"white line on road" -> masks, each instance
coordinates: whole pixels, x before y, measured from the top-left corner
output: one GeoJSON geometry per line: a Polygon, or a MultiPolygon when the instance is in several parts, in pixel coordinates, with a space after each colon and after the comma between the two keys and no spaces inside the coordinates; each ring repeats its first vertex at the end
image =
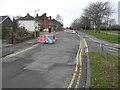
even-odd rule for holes
{"type": "Polygon", "coordinates": [[[89,52],[88,51],[88,48],[87,43],[85,39],[83,39],[85,43],[85,53],[89,52]]]}

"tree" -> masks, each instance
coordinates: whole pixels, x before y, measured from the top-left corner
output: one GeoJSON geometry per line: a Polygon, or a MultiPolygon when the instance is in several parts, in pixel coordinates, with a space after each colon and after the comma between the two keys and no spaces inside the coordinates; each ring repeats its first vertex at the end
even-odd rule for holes
{"type": "Polygon", "coordinates": [[[84,10],[84,15],[90,19],[91,21],[95,26],[95,32],[100,32],[100,29],[101,25],[105,18],[109,18],[109,16],[113,13],[112,8],[109,2],[94,2],[96,3],[92,3],[85,9],[84,10]]]}
{"type": "Polygon", "coordinates": [[[82,15],[81,16],[80,18],[77,18],[72,22],[71,27],[78,30],[81,29],[86,29],[86,30],[90,28],[91,22],[90,24],[90,19],[89,18],[82,15]]]}
{"type": "Polygon", "coordinates": [[[89,18],[82,15],[80,19],[80,22],[81,28],[86,30],[90,28],[91,25],[90,20],[89,18]]]}
{"type": "Polygon", "coordinates": [[[15,19],[13,17],[13,31],[14,33],[17,29],[17,23],[15,19]]]}
{"type": "Polygon", "coordinates": [[[74,29],[79,30],[81,25],[80,24],[80,18],[77,18],[72,22],[71,27],[74,29]]]}
{"type": "Polygon", "coordinates": [[[59,13],[56,17],[56,20],[62,24],[63,24],[63,20],[61,15],[59,13]]]}
{"type": "Polygon", "coordinates": [[[2,37],[3,39],[8,38],[10,34],[7,28],[3,25],[2,28],[2,37]]]}
{"type": "Polygon", "coordinates": [[[16,20],[21,18],[23,16],[19,15],[17,16],[15,16],[14,19],[16,20]]]}

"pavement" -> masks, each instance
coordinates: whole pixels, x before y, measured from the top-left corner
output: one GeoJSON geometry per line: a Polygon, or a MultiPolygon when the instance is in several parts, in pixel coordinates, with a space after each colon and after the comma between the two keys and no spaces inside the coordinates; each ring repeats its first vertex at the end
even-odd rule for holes
{"type": "MultiPolygon", "coordinates": [[[[76,56],[80,43],[80,39],[76,34],[72,34],[61,32],[57,32],[56,34],[57,40],[56,44],[34,44],[36,45],[28,44],[26,46],[24,42],[21,46],[21,44],[17,46],[16,47],[12,55],[6,55],[9,57],[4,58],[2,61],[2,65],[3,75],[2,73],[3,85],[2,83],[3,88],[67,88],[69,85],[72,79],[76,64],[76,56]],[[20,46],[23,51],[19,53],[18,53],[20,49],[20,46]],[[28,47],[32,46],[31,47],[33,48],[25,49],[28,47]],[[16,49],[19,49],[19,50],[16,51],[16,49]],[[24,45],[24,49],[23,47],[24,45]]],[[[81,82],[79,88],[85,88],[86,84],[86,60],[85,62],[83,58],[82,60],[83,66],[81,74],[82,81],[81,82]]],[[[7,49],[3,50],[3,52],[10,51],[12,51],[13,50],[9,48],[9,50],[7,49]]],[[[75,84],[77,80],[75,80],[74,83],[75,84]]],[[[86,55],[81,54],[84,56],[86,55]]],[[[73,88],[74,84],[72,87],[73,88]]]]}
{"type": "Polygon", "coordinates": [[[30,39],[32,40],[27,40],[21,43],[15,44],[9,44],[4,41],[3,43],[2,41],[2,44],[0,48],[1,50],[2,48],[2,57],[6,56],[13,53],[18,51],[22,49],[24,49],[33,45],[35,44],[33,43],[37,40],[33,39],[30,39]]]}
{"type": "Polygon", "coordinates": [[[117,33],[107,32],[107,34],[116,35],[116,36],[120,36],[120,34],[117,33]]]}
{"type": "Polygon", "coordinates": [[[83,37],[88,38],[97,43],[99,43],[110,46],[116,48],[120,48],[120,45],[117,43],[109,42],[105,40],[99,39],[90,35],[87,34],[82,32],[79,32],[83,37]]]}
{"type": "Polygon", "coordinates": [[[88,45],[88,48],[89,52],[102,52],[102,50],[100,46],[102,43],[103,45],[104,51],[114,55],[116,56],[120,56],[120,45],[119,44],[110,42],[103,40],[97,38],[82,32],[79,32],[80,36],[85,39],[88,45]]]}

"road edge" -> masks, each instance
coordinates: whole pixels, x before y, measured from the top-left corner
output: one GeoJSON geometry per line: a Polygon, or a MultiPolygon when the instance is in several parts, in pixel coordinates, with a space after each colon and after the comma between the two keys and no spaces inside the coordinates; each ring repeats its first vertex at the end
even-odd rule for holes
{"type": "Polygon", "coordinates": [[[88,55],[88,51],[86,54],[87,59],[86,57],[87,61],[87,77],[86,84],[86,88],[89,88],[90,84],[90,60],[88,55]]]}
{"type": "Polygon", "coordinates": [[[90,84],[90,60],[88,54],[88,46],[86,41],[84,37],[80,37],[79,35],[79,38],[83,40],[85,45],[84,49],[85,47],[85,52],[87,63],[87,65],[86,70],[87,68],[86,74],[87,72],[86,80],[86,84],[85,88],[89,88],[90,84]]]}

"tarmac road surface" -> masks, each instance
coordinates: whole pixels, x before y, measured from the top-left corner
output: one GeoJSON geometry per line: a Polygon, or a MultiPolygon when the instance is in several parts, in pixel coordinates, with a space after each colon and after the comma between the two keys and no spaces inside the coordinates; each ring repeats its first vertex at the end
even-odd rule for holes
{"type": "MultiPolygon", "coordinates": [[[[2,77],[2,87],[5,88],[67,88],[70,83],[71,79],[72,79],[76,64],[76,55],[79,48],[80,42],[80,38],[75,34],[71,34],[63,32],[57,32],[56,34],[57,40],[56,44],[39,44],[33,45],[32,50],[31,48],[26,50],[25,48],[24,52],[21,52],[12,56],[10,56],[2,60],[2,72],[3,70],[2,77]]],[[[83,76],[84,78],[80,77],[82,78],[80,82],[82,82],[80,86],[81,87],[85,87],[85,82],[83,82],[87,80],[83,79],[86,78],[84,74],[83,76]]],[[[85,74],[85,72],[83,72],[81,73],[85,74]]],[[[84,67],[86,67],[85,65],[84,63],[84,67]]]]}

